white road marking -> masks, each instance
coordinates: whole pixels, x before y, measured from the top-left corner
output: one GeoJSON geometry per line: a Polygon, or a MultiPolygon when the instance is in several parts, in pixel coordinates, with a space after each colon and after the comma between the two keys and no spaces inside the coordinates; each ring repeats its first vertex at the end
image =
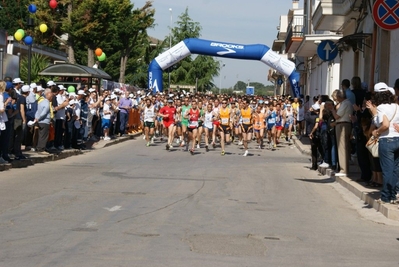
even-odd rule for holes
{"type": "Polygon", "coordinates": [[[111,208],[103,208],[111,212],[117,211],[121,210],[121,206],[115,206],[111,208]]]}
{"type": "Polygon", "coordinates": [[[97,223],[95,222],[88,222],[84,225],[88,228],[97,226],[97,223]]]}

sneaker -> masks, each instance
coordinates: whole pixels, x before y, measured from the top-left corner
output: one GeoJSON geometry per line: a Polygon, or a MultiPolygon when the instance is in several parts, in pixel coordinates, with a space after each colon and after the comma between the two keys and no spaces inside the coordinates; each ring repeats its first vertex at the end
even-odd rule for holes
{"type": "Polygon", "coordinates": [[[261,149],[261,145],[260,145],[256,148],[261,149]]]}
{"type": "Polygon", "coordinates": [[[247,149],[243,155],[245,158],[248,154],[248,151],[247,149]]]}
{"type": "Polygon", "coordinates": [[[172,149],[173,148],[172,144],[169,144],[169,148],[172,149]]]}
{"type": "Polygon", "coordinates": [[[50,153],[46,151],[41,151],[37,153],[40,155],[50,155],[50,153]]]}
{"type": "Polygon", "coordinates": [[[56,147],[56,149],[61,151],[64,150],[64,146],[61,145],[61,146],[56,147]]]}
{"type": "Polygon", "coordinates": [[[238,145],[243,145],[243,143],[244,142],[240,141],[239,140],[238,145]]]}
{"type": "Polygon", "coordinates": [[[278,146],[275,144],[273,144],[273,148],[276,148],[278,146]]]}
{"type": "Polygon", "coordinates": [[[148,148],[150,146],[150,142],[147,142],[146,145],[148,148]]]}
{"type": "Polygon", "coordinates": [[[323,162],[323,163],[319,165],[319,167],[324,168],[328,168],[329,166],[329,164],[325,162],[323,162]]]}
{"type": "Polygon", "coordinates": [[[222,151],[221,154],[223,157],[225,155],[225,151],[222,151]]]}
{"type": "Polygon", "coordinates": [[[1,157],[0,158],[0,164],[8,164],[9,162],[5,160],[1,157]]]}
{"type": "Polygon", "coordinates": [[[207,153],[208,151],[209,153],[209,148],[207,144],[205,147],[207,153]]]}
{"type": "Polygon", "coordinates": [[[145,134],[143,137],[143,140],[147,139],[146,138],[145,134]]]}
{"type": "Polygon", "coordinates": [[[189,152],[190,150],[191,155],[194,155],[194,149],[190,149],[189,152]]]}
{"type": "Polygon", "coordinates": [[[169,150],[170,147],[169,144],[166,144],[166,150],[169,150]]]}
{"type": "Polygon", "coordinates": [[[216,148],[216,145],[213,141],[212,144],[213,148],[216,148]]]}
{"type": "Polygon", "coordinates": [[[26,146],[25,149],[25,151],[29,151],[33,148],[30,146],[26,146]]]}
{"type": "Polygon", "coordinates": [[[34,152],[36,151],[36,148],[31,148],[31,151],[34,152]]]}
{"type": "Polygon", "coordinates": [[[108,141],[112,139],[108,136],[107,136],[106,137],[105,136],[103,140],[105,141],[108,141]]]}
{"type": "Polygon", "coordinates": [[[155,138],[153,136],[151,139],[151,144],[154,144],[155,140],[155,138]]]}
{"type": "Polygon", "coordinates": [[[197,149],[200,149],[200,145],[198,143],[197,145],[197,149]]]}
{"type": "Polygon", "coordinates": [[[28,159],[23,155],[19,155],[21,156],[15,156],[14,160],[23,160],[28,159]]]}

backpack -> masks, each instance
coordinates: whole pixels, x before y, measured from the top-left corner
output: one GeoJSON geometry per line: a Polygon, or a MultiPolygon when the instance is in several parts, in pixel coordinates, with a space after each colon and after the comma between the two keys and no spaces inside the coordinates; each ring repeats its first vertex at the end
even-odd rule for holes
{"type": "Polygon", "coordinates": [[[42,101],[43,97],[40,97],[40,98],[36,100],[32,103],[26,105],[27,109],[26,116],[28,121],[31,121],[35,119],[35,115],[37,111],[38,107],[38,103],[41,98],[42,101]]]}

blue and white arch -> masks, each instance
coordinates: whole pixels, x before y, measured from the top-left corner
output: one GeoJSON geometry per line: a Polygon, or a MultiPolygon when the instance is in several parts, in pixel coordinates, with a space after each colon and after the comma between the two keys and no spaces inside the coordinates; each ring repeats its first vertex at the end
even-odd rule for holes
{"type": "Polygon", "coordinates": [[[294,96],[298,97],[300,94],[299,80],[300,76],[295,70],[295,64],[291,61],[280,56],[265,45],[257,44],[249,45],[237,44],[191,38],[190,38],[182,41],[161,54],[152,61],[149,66],[148,81],[148,87],[152,89],[154,93],[163,91],[162,75],[164,70],[172,66],[192,54],[196,54],[238,59],[257,60],[262,62],[288,77],[294,96]]]}

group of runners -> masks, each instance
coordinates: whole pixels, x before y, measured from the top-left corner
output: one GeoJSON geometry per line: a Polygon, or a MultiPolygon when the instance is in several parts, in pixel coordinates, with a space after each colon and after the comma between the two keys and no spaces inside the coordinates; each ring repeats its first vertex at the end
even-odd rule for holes
{"type": "Polygon", "coordinates": [[[141,119],[147,147],[153,144],[155,136],[167,139],[166,150],[179,146],[185,147],[193,156],[196,148],[200,149],[204,135],[205,150],[209,151],[211,145],[214,149],[220,142],[221,156],[225,155],[225,146],[238,139],[238,145],[243,146],[245,151],[243,156],[248,156],[248,142],[255,138],[259,149],[264,149],[264,137],[268,140],[268,149],[275,149],[283,132],[287,141],[290,142],[294,131],[302,132],[305,110],[301,100],[288,98],[257,98],[252,96],[235,98],[227,96],[221,96],[195,95],[191,96],[183,95],[179,98],[175,98],[171,95],[167,98],[161,94],[154,96],[147,96],[140,104],[141,119]]]}

